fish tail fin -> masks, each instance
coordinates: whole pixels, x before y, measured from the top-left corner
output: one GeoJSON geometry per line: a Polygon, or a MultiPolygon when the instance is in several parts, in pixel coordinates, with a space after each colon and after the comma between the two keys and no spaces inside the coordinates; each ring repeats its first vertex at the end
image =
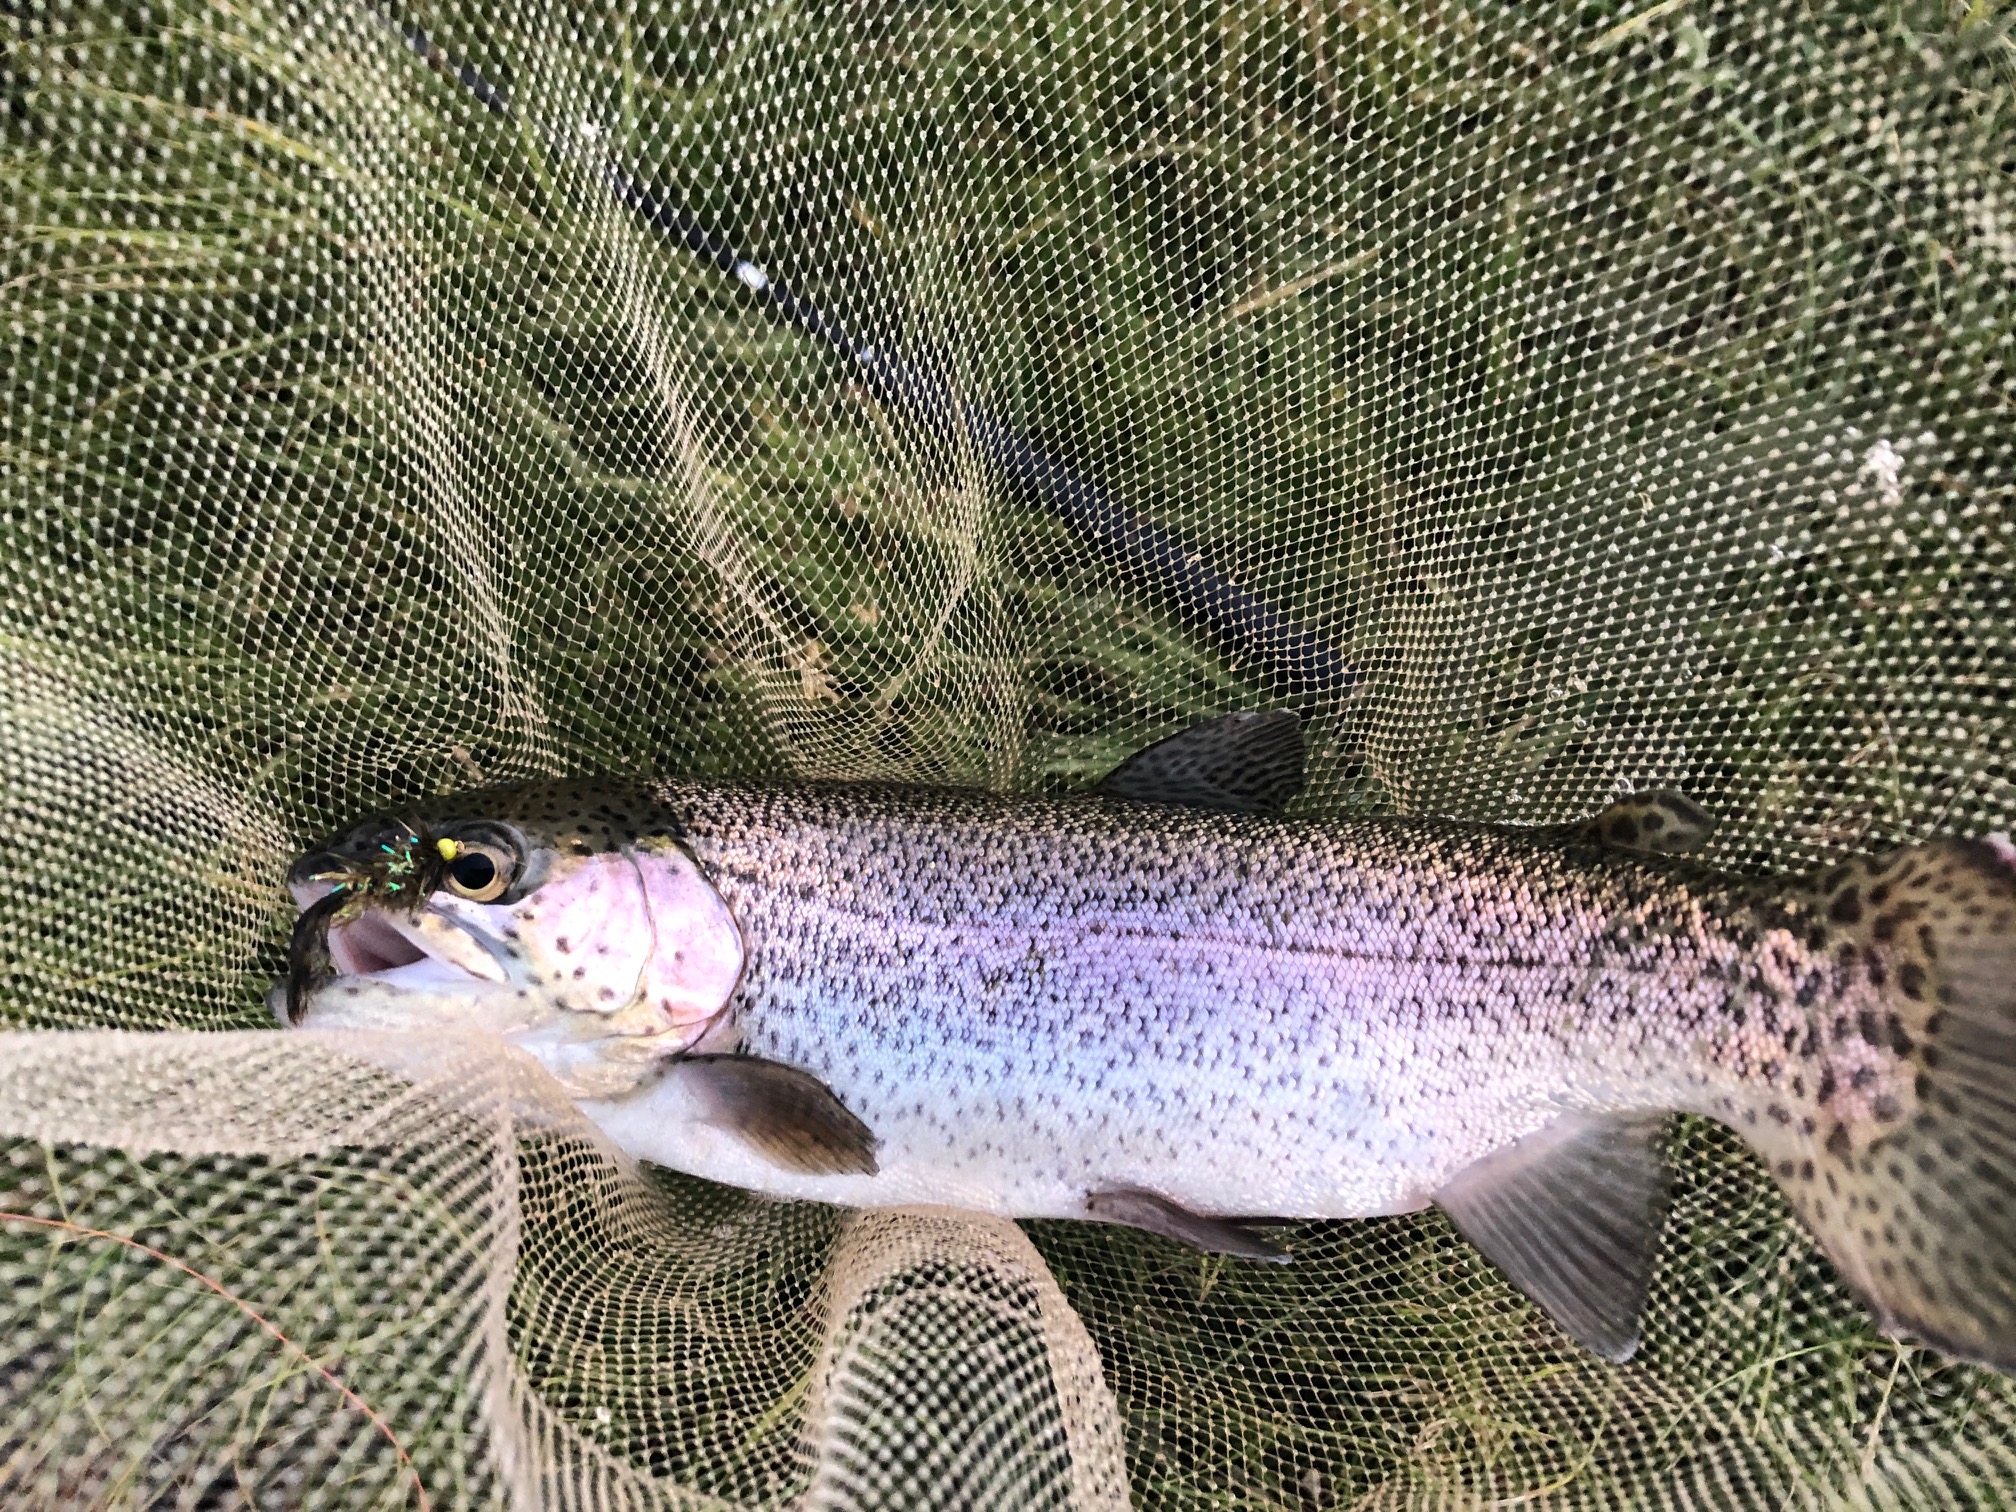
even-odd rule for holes
{"type": "Polygon", "coordinates": [[[1828,948],[1852,986],[1813,1026],[1821,1043],[1816,1114],[1761,1142],[1793,1204],[1849,1284],[1867,1299],[1885,1332],[1913,1337],[1943,1352],[2016,1373],[2016,846],[2000,836],[1978,841],[1945,840],[1838,867],[1811,883],[1805,905],[1825,917],[1828,948]]]}

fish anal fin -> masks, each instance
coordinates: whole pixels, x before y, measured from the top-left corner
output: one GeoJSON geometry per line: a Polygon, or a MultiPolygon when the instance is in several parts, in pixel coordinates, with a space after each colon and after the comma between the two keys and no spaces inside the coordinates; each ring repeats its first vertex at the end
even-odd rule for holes
{"type": "Polygon", "coordinates": [[[1154,1193],[1134,1188],[1110,1188],[1089,1194],[1086,1203],[1088,1215],[1099,1220],[1145,1230],[1204,1251],[1280,1263],[1293,1259],[1289,1252],[1247,1228],[1231,1222],[1196,1214],[1154,1193]]]}
{"type": "Polygon", "coordinates": [[[1621,1117],[1569,1113],[1536,1132],[1469,1165],[1436,1193],[1436,1201],[1458,1230],[1574,1340],[1606,1359],[1621,1363],[1635,1354],[1663,1214],[1666,1172],[1662,1149],[1664,1117],[1621,1117]]]}
{"type": "Polygon", "coordinates": [[[664,1076],[677,1079],[698,1120],[735,1136],[781,1168],[809,1174],[875,1174],[877,1138],[822,1081],[802,1070],[773,1061],[738,1055],[688,1055],[669,1064],[664,1076]]]}
{"type": "Polygon", "coordinates": [[[1205,721],[1135,752],[1096,786],[1106,796],[1145,802],[1236,812],[1275,812],[1304,787],[1305,748],[1298,717],[1288,710],[1237,713],[1205,721]]]}
{"type": "Polygon", "coordinates": [[[1683,795],[1666,789],[1627,796],[1607,806],[1582,827],[1588,840],[1616,848],[1654,854],[1685,854],[1699,849],[1713,833],[1714,820],[1705,810],[1683,795]]]}

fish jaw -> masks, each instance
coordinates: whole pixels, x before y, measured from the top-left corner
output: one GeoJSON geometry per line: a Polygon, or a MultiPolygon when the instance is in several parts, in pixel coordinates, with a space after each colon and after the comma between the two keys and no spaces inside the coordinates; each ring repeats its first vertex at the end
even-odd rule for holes
{"type": "MultiPolygon", "coordinates": [[[[506,951],[493,921],[460,916],[444,901],[410,912],[368,907],[328,927],[328,951],[335,975],[309,993],[295,1023],[297,1027],[392,1030],[452,1025],[507,1035],[543,1024],[556,1011],[537,994],[530,973],[506,951]]],[[[304,912],[331,891],[327,883],[306,883],[291,889],[304,912]]],[[[281,982],[269,993],[269,1004],[285,1024],[287,983],[281,982]]]]}
{"type": "MultiPolygon", "coordinates": [[[[676,842],[647,840],[618,850],[540,858],[537,886],[510,901],[482,903],[437,890],[416,907],[362,906],[347,919],[340,911],[328,927],[327,947],[334,975],[307,992],[294,1023],[301,1027],[424,1030],[450,1024],[489,1031],[533,1055],[574,1097],[617,1096],[639,1087],[667,1059],[694,1047],[720,1015],[741,976],[744,954],[741,933],[725,904],[676,842]]],[[[329,895],[330,882],[299,876],[290,888],[304,912],[329,895]]],[[[276,1016],[289,1023],[284,982],[268,996],[276,1016]]]]}

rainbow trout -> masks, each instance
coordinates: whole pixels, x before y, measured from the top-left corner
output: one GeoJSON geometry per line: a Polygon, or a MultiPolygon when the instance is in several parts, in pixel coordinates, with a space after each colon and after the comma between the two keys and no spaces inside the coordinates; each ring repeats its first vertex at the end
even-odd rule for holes
{"type": "Polygon", "coordinates": [[[1301,785],[1302,740],[1292,715],[1255,713],[1213,721],[1137,753],[1093,793],[1061,801],[881,786],[538,783],[458,795],[365,821],[298,861],[289,879],[303,910],[275,1012],[305,1027],[483,1025],[537,1057],[616,1144],[645,1160],[776,1196],[866,1206],[941,1204],[1018,1218],[1097,1218],[1256,1260],[1282,1257],[1253,1221],[1401,1214],[1433,1204],[1574,1339],[1615,1361],[1632,1354],[1662,1218],[1666,1116],[1682,1110],[1728,1123],[1765,1159],[1794,1209],[1885,1329],[2006,1370],[2016,1368],[2016,851],[2006,839],[1942,840],[1792,880],[1740,881],[1686,862],[1706,818],[1672,794],[1626,799],[1582,826],[1519,828],[1423,819],[1306,820],[1272,812],[1301,785]]]}

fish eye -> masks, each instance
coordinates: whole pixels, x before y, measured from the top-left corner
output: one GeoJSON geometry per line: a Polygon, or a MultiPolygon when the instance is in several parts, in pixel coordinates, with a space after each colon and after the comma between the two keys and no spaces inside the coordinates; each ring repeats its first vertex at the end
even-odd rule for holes
{"type": "Polygon", "coordinates": [[[492,902],[508,889],[515,863],[508,854],[495,846],[479,843],[462,842],[455,845],[455,854],[447,861],[446,880],[449,889],[457,895],[478,902],[492,902]]]}

